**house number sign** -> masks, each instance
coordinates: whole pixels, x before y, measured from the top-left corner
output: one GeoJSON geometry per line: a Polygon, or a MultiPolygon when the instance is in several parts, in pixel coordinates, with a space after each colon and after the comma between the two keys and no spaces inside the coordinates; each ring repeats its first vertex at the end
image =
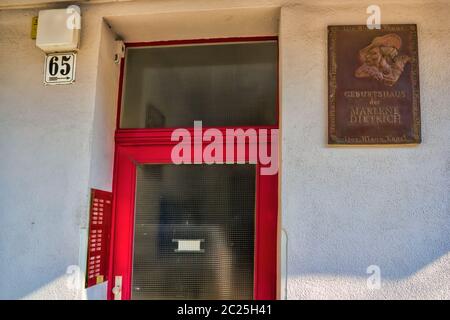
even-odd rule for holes
{"type": "Polygon", "coordinates": [[[48,54],[45,59],[44,84],[49,85],[70,84],[75,81],[76,57],[76,53],[71,52],[69,53],[60,53],[48,54]]]}

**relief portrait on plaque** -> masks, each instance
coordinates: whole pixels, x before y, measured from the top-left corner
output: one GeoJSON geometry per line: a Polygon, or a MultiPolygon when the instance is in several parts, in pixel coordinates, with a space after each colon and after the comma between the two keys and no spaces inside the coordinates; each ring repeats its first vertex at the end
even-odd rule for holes
{"type": "Polygon", "coordinates": [[[418,61],[417,29],[416,25],[381,25],[381,29],[370,30],[364,25],[356,26],[328,26],[328,143],[332,145],[382,145],[417,144],[421,142],[420,101],[418,61]]]}

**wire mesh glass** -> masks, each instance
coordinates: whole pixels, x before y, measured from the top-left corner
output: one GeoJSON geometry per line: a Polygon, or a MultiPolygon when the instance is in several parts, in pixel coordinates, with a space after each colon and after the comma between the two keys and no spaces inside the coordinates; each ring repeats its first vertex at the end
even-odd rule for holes
{"type": "Polygon", "coordinates": [[[253,299],[255,204],[255,165],[172,165],[141,165],[137,167],[136,199],[132,288],[132,299],[253,299]]]}

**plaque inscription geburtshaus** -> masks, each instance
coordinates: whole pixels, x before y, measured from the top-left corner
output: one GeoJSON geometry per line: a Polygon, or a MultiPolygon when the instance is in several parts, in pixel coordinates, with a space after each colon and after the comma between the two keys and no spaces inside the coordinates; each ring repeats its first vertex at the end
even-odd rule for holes
{"type": "Polygon", "coordinates": [[[365,145],[388,144],[417,144],[421,142],[420,103],[418,62],[417,29],[416,25],[381,25],[381,29],[370,30],[364,25],[356,26],[328,26],[328,143],[334,145],[365,145]]]}

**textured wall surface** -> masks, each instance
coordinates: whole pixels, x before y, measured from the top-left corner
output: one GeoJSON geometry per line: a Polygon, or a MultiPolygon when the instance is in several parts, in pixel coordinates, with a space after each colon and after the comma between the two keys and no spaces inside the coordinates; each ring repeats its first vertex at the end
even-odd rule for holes
{"type": "MultiPolygon", "coordinates": [[[[87,291],[81,289],[83,273],[78,282],[70,266],[80,266],[83,271],[86,249],[86,229],[88,221],[89,188],[99,188],[107,190],[111,188],[113,152],[113,130],[115,123],[117,88],[117,66],[111,61],[114,35],[105,26],[103,18],[130,15],[128,19],[120,19],[120,23],[131,23],[136,15],[163,16],[161,20],[173,25],[173,30],[162,32],[166,37],[175,38],[180,30],[186,30],[185,20],[178,22],[167,13],[174,12],[216,10],[225,10],[215,16],[223,21],[229,19],[236,36],[253,34],[263,21],[258,14],[258,23],[248,20],[249,26],[239,30],[228,9],[238,8],[274,6],[278,1],[252,1],[245,3],[234,1],[153,1],[119,2],[110,4],[82,5],[82,24],[81,47],[77,57],[77,80],[73,85],[44,87],[42,73],[45,54],[35,47],[35,41],[30,38],[31,17],[38,15],[38,9],[0,10],[0,240],[0,298],[53,299],[92,299],[104,297],[106,286],[102,285],[87,291]]],[[[189,35],[195,38],[211,35],[211,30],[203,28],[197,23],[196,28],[189,30],[189,35]]],[[[230,36],[227,29],[216,28],[215,37],[230,36]]],[[[274,21],[269,22],[270,27],[262,30],[274,29],[274,21]]],[[[54,8],[64,8],[66,4],[56,4],[54,8]]]]}
{"type": "MultiPolygon", "coordinates": [[[[239,29],[233,23],[232,9],[281,7],[280,29],[281,107],[282,142],[281,207],[282,223],[288,239],[287,261],[282,264],[287,270],[286,292],[289,299],[316,298],[450,298],[450,150],[450,66],[448,62],[450,55],[450,9],[448,1],[396,0],[378,0],[382,10],[382,23],[418,23],[423,144],[414,148],[329,148],[326,144],[327,111],[326,26],[330,24],[364,24],[367,18],[366,9],[370,1],[336,1],[218,0],[186,1],[172,0],[83,5],[82,45],[77,60],[77,81],[74,85],[44,87],[42,83],[43,54],[29,37],[31,17],[37,14],[37,9],[0,11],[0,298],[96,298],[104,296],[105,287],[101,286],[90,292],[68,286],[67,266],[83,264],[89,193],[89,187],[108,189],[111,183],[112,147],[111,133],[114,127],[117,69],[110,59],[114,34],[104,26],[103,17],[133,33],[129,27],[134,15],[153,17],[174,28],[152,33],[159,37],[176,38],[180,31],[193,37],[210,36],[230,36],[230,29],[238,36],[268,32],[259,14],[258,23],[239,29]],[[224,10],[223,18],[234,27],[225,29],[196,23],[194,29],[170,20],[171,12],[182,13],[184,23],[188,14],[207,10],[224,10]],[[368,290],[366,269],[371,264],[381,268],[382,286],[380,290],[368,290]]],[[[268,22],[273,27],[274,19],[268,22]]]]}
{"type": "Polygon", "coordinates": [[[78,264],[80,220],[87,214],[90,153],[90,139],[93,117],[98,39],[100,34],[97,28],[93,28],[87,20],[83,35],[82,49],[78,56],[77,75],[78,81],[70,86],[43,86],[43,69],[44,55],[30,38],[31,17],[38,12],[33,10],[21,11],[0,11],[0,180],[0,281],[1,285],[0,298],[42,297],[49,298],[73,298],[79,296],[79,290],[68,290],[63,286],[67,266],[78,264]]]}
{"type": "Polygon", "coordinates": [[[335,5],[321,5],[317,3],[295,5],[282,8],[280,29],[282,96],[282,220],[288,237],[287,294],[288,299],[321,298],[450,298],[450,106],[450,44],[445,39],[450,37],[450,4],[417,3],[398,1],[381,2],[382,23],[416,23],[418,27],[423,143],[417,147],[397,148],[330,148],[326,146],[327,102],[327,24],[366,24],[365,9],[371,2],[353,1],[335,5]],[[378,265],[381,271],[381,290],[371,290],[366,285],[366,268],[370,265],[378,265]]]}

